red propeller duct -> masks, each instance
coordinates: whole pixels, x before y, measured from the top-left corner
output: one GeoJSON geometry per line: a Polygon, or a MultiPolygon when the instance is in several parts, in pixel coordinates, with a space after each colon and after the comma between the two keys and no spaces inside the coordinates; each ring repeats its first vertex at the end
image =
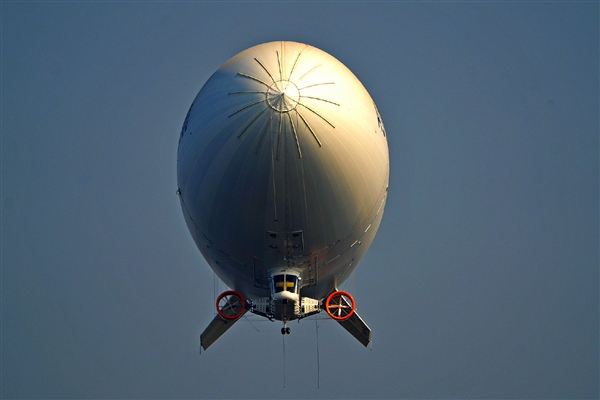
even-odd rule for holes
{"type": "Polygon", "coordinates": [[[216,301],[216,306],[218,314],[223,318],[227,320],[234,320],[240,317],[244,314],[246,307],[246,302],[243,295],[236,291],[231,290],[223,292],[219,295],[216,301]]]}
{"type": "Polygon", "coordinates": [[[325,309],[328,314],[333,318],[339,321],[345,320],[351,317],[355,310],[355,302],[351,294],[347,292],[343,291],[335,291],[328,296],[325,303],[325,309]]]}

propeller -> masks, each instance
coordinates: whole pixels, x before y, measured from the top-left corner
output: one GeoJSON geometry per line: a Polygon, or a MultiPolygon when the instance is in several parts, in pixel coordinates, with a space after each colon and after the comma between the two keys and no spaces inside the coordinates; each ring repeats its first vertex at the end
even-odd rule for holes
{"type": "Polygon", "coordinates": [[[347,292],[343,291],[335,291],[327,297],[325,304],[325,309],[328,314],[334,319],[341,321],[345,320],[351,317],[355,310],[355,302],[351,294],[347,292]]]}
{"type": "Polygon", "coordinates": [[[216,306],[218,314],[223,318],[227,320],[233,320],[241,317],[244,313],[246,306],[246,302],[243,296],[239,292],[230,290],[224,292],[219,295],[216,301],[216,306]]]}

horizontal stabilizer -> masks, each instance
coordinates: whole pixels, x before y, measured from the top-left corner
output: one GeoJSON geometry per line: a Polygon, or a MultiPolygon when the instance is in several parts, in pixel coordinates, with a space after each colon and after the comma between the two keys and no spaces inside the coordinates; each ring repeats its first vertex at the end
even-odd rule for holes
{"type": "Polygon", "coordinates": [[[371,341],[371,330],[361,318],[356,311],[346,320],[338,320],[339,324],[343,327],[366,347],[371,341]]]}
{"type": "Polygon", "coordinates": [[[202,349],[206,350],[210,346],[236,322],[242,317],[232,320],[226,320],[217,314],[213,319],[209,325],[200,336],[200,342],[202,349]]]}

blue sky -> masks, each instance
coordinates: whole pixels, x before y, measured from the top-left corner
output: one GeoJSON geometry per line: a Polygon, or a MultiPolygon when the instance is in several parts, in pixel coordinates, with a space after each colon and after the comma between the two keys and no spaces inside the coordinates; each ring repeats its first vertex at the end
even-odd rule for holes
{"type": "Polygon", "coordinates": [[[595,2],[15,2],[1,2],[2,345],[1,398],[598,398],[598,274],[599,3],[595,2]],[[335,56],[353,71],[369,91],[384,118],[390,146],[390,191],[383,221],[373,245],[346,286],[354,295],[361,315],[373,330],[373,350],[365,349],[333,321],[309,319],[293,326],[293,334],[286,336],[286,388],[283,384],[283,345],[278,323],[242,320],[207,351],[198,355],[199,335],[214,315],[214,295],[223,289],[189,237],[176,195],[176,153],[178,137],[187,109],[205,81],[223,62],[249,46],[276,39],[306,42],[335,56]],[[317,342],[321,364],[317,375],[317,342]]]}

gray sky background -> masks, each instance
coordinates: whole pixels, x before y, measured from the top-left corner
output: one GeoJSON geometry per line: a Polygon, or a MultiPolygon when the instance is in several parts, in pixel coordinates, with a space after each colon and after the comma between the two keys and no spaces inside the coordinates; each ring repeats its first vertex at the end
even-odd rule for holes
{"type": "Polygon", "coordinates": [[[1,2],[2,339],[1,398],[349,398],[599,398],[598,276],[599,14],[599,2],[289,2],[88,2],[1,2]],[[390,194],[378,237],[348,283],[362,316],[373,330],[373,350],[365,349],[334,321],[308,319],[292,325],[293,333],[286,337],[286,389],[283,385],[283,346],[279,323],[243,320],[199,356],[199,334],[213,317],[215,293],[223,289],[189,237],[176,195],[176,152],[178,137],[187,109],[204,83],[223,62],[247,47],[271,40],[296,40],[324,49],[348,66],[371,92],[387,127],[391,164],[390,194]],[[317,375],[317,331],[321,372],[317,375]]]}

